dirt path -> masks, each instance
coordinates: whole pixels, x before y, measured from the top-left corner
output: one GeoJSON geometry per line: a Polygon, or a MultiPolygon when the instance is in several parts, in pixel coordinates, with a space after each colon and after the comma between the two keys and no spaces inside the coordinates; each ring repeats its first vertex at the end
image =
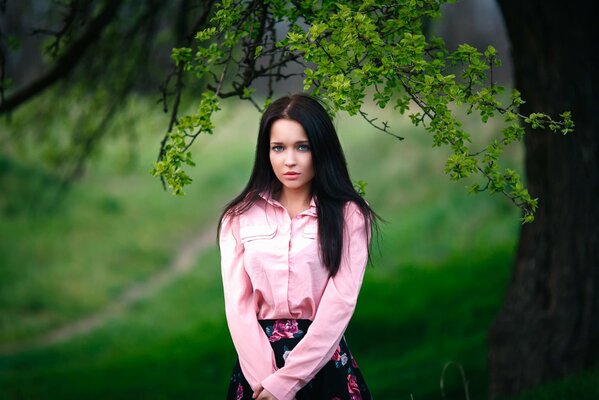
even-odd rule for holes
{"type": "Polygon", "coordinates": [[[109,318],[122,313],[132,304],[141,300],[151,297],[162,288],[173,281],[178,277],[188,272],[192,269],[194,262],[201,253],[215,244],[215,228],[211,226],[199,233],[189,241],[183,245],[169,265],[145,281],[131,286],[123,292],[121,296],[100,310],[56,329],[31,339],[6,346],[0,347],[0,355],[10,355],[36,348],[67,341],[77,336],[89,333],[102,326],[109,318]]]}

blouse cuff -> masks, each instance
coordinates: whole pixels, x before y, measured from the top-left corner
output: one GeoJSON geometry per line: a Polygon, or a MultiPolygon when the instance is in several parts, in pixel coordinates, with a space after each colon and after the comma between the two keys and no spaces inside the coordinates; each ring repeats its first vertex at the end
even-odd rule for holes
{"type": "Polygon", "coordinates": [[[296,378],[290,377],[280,374],[281,370],[280,370],[264,379],[261,383],[263,387],[267,390],[278,400],[294,400],[296,393],[300,390],[302,386],[301,382],[298,382],[296,378]]]}

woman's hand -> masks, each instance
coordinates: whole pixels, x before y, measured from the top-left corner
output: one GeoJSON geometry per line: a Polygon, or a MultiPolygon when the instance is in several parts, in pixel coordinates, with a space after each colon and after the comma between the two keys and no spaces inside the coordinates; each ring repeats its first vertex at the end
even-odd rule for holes
{"type": "Polygon", "coordinates": [[[277,400],[268,390],[264,389],[262,391],[257,398],[257,400],[277,400]]]}
{"type": "Polygon", "coordinates": [[[265,389],[259,384],[255,391],[254,392],[252,398],[258,400],[277,400],[269,391],[265,389]]]}

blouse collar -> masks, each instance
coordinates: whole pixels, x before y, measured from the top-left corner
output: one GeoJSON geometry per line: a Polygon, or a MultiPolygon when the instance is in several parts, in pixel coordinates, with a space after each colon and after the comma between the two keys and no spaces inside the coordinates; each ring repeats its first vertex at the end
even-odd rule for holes
{"type": "MultiPolygon", "coordinates": [[[[285,208],[280,202],[273,198],[271,194],[266,191],[260,192],[259,196],[265,200],[265,201],[274,206],[285,208]]],[[[309,208],[301,212],[300,214],[305,214],[315,216],[317,216],[316,200],[316,196],[314,194],[311,199],[309,208]]]]}

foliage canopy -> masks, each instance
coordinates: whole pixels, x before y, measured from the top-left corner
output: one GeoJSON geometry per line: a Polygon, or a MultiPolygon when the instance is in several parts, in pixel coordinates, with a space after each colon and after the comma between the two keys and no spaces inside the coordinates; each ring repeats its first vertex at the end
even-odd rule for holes
{"type": "Polygon", "coordinates": [[[194,165],[190,149],[198,135],[213,133],[212,115],[219,110],[219,99],[234,96],[251,100],[260,111],[271,102],[273,82],[291,76],[288,67],[294,63],[302,65],[304,90],[323,99],[333,114],[339,111],[361,116],[378,129],[401,140],[386,122],[370,116],[363,109],[364,102],[369,98],[382,109],[391,107],[401,114],[407,114],[415,126],[423,126],[431,135],[433,146],[447,146],[451,151],[443,168],[451,180],[460,180],[470,176],[478,177],[479,182],[469,186],[469,191],[502,193],[523,210],[522,222],[532,222],[538,201],[530,196],[517,171],[500,166],[499,159],[506,146],[523,138],[524,124],[564,134],[571,132],[574,126],[569,112],[563,112],[558,120],[544,113],[520,114],[518,108],[523,102],[517,89],[511,91],[508,104],[502,104],[504,88],[493,81],[493,68],[501,64],[492,45],[482,52],[467,44],[462,44],[454,51],[449,51],[441,38],[424,34],[423,21],[438,17],[444,0],[346,1],[224,0],[215,6],[216,10],[207,26],[197,32],[193,46],[173,49],[172,56],[181,74],[187,73],[206,82],[196,113],[179,117],[174,108],[171,128],[166,135],[152,173],[161,178],[175,194],[182,194],[184,186],[192,182],[184,167],[194,165]],[[483,123],[492,118],[502,118],[505,124],[500,135],[481,149],[472,150],[471,135],[456,116],[460,106],[469,114],[477,113],[483,123]],[[252,85],[257,79],[268,79],[270,94],[263,105],[255,100],[252,85]],[[285,26],[286,34],[279,33],[285,26]]]}

